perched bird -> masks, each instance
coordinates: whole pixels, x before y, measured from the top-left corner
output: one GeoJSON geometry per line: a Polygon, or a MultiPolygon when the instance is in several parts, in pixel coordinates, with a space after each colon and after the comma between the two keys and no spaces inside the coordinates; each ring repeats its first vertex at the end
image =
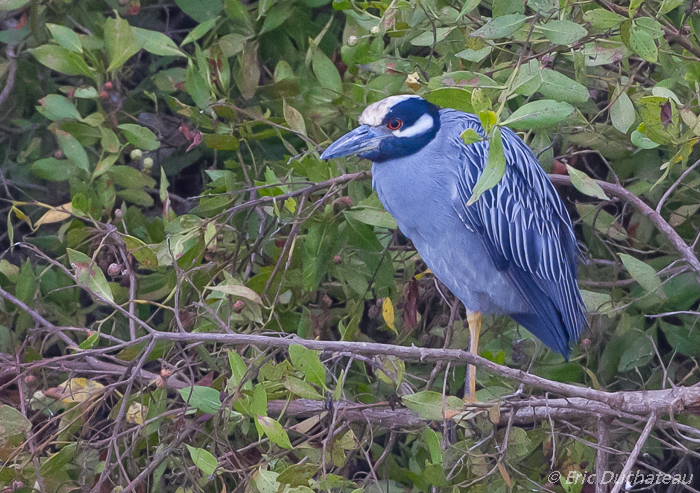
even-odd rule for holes
{"type": "MultiPolygon", "coordinates": [[[[582,297],[576,282],[578,249],[569,215],[562,201],[532,152],[512,130],[502,127],[502,139],[507,169],[499,184],[487,191],[471,205],[467,205],[475,185],[486,166],[489,148],[487,139],[466,146],[460,135],[467,129],[474,129],[483,139],[484,131],[476,115],[450,109],[441,109],[416,95],[401,95],[386,98],[367,107],[359,118],[361,126],[335,141],[320,157],[326,159],[355,155],[372,161],[373,185],[385,209],[395,218],[402,233],[409,238],[428,267],[462,302],[467,310],[470,333],[470,351],[476,353],[480,328],[480,313],[506,314],[568,360],[571,344],[577,340],[586,322],[582,297]]],[[[473,397],[475,387],[475,371],[468,368],[469,391],[473,397]]]]}

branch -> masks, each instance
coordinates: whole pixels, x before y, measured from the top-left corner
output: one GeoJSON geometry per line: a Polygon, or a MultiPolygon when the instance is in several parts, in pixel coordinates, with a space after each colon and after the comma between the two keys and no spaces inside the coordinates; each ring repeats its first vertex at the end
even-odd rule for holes
{"type": "MultiPolygon", "coordinates": [[[[657,420],[657,413],[652,413],[648,420],[644,429],[634,447],[619,477],[624,478],[630,473],[635,463],[637,458],[641,452],[641,450],[651,433],[657,420]]],[[[619,493],[625,483],[622,481],[616,481],[613,489],[611,493],[619,493]]]]}
{"type": "MultiPolygon", "coordinates": [[[[178,342],[218,343],[240,345],[252,345],[265,347],[286,348],[296,343],[310,349],[333,353],[360,354],[372,356],[387,355],[398,357],[404,361],[417,361],[424,362],[449,361],[474,365],[493,374],[562,395],[581,398],[587,401],[581,405],[590,413],[594,411],[591,406],[601,403],[614,410],[635,415],[649,415],[656,411],[665,412],[672,409],[676,412],[689,409],[700,409],[700,384],[690,387],[679,387],[654,391],[606,392],[576,385],[552,381],[520,370],[502,366],[487,359],[459,349],[430,348],[361,342],[308,340],[293,336],[285,338],[251,334],[221,333],[175,333],[157,332],[143,338],[147,340],[150,338],[178,342]]],[[[572,399],[567,399],[567,406],[571,405],[572,399]]]]}
{"type": "MultiPolygon", "coordinates": [[[[595,180],[598,185],[607,193],[624,201],[629,203],[636,208],[639,212],[648,217],[651,222],[667,237],[670,242],[680,254],[683,259],[687,262],[700,278],[700,262],[694,251],[680,236],[660,214],[633,193],[619,185],[599,180],[595,180]]],[[[549,175],[550,179],[554,184],[561,185],[571,185],[570,177],[565,175],[549,175]]]]}

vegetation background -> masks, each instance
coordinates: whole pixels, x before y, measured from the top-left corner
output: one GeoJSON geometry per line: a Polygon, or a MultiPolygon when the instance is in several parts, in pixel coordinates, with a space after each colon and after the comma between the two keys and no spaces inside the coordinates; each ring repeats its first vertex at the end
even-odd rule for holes
{"type": "Polygon", "coordinates": [[[646,491],[700,490],[699,285],[700,172],[700,4],[687,0],[529,0],[258,0],[0,0],[0,198],[0,489],[9,492],[257,492],[548,491],[569,493],[620,490],[603,472],[658,476],[646,491]],[[505,317],[485,318],[479,358],[464,353],[468,338],[462,306],[429,272],[373,194],[367,163],[353,159],[322,162],[318,151],[352,127],[365,106],[389,95],[414,92],[441,106],[477,113],[488,126],[508,125],[519,132],[551,175],[571,213],[586,257],[579,279],[592,320],[567,363],[505,317]],[[466,362],[478,366],[478,403],[464,403],[461,398],[466,362]],[[597,482],[566,479],[597,471],[597,482]]]}

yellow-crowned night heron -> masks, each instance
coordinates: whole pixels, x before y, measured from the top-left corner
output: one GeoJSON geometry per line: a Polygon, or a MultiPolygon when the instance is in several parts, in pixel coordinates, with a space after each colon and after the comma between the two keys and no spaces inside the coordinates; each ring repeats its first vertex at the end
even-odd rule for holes
{"type": "MultiPolygon", "coordinates": [[[[467,203],[487,161],[489,145],[486,139],[466,146],[460,136],[465,129],[473,129],[484,138],[484,131],[476,115],[438,107],[417,96],[390,96],[367,107],[359,119],[361,126],[337,140],[321,155],[324,160],[353,154],[372,161],[373,186],[386,210],[395,218],[402,233],[410,239],[429,268],[463,303],[469,315],[470,350],[476,354],[480,327],[480,313],[507,314],[568,360],[571,343],[577,340],[586,321],[583,302],[576,282],[578,249],[569,215],[556,191],[532,152],[516,134],[507,128],[502,128],[502,141],[507,164],[503,179],[471,205],[467,203]]],[[[470,367],[468,392],[473,398],[475,389],[475,371],[470,367]]]]}

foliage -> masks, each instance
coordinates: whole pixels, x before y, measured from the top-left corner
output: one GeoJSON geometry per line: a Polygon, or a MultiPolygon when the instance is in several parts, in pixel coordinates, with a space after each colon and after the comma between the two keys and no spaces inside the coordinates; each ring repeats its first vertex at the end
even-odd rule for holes
{"type": "MultiPolygon", "coordinates": [[[[525,491],[584,491],[549,474],[593,471],[595,461],[618,473],[650,415],[568,409],[545,408],[546,418],[515,419],[526,395],[534,409],[543,390],[562,395],[581,386],[617,393],[695,385],[700,352],[698,263],[700,98],[700,15],[695,1],[657,0],[623,2],[531,0],[398,1],[314,0],[39,1],[1,0],[3,48],[0,135],[4,227],[0,277],[0,487],[11,490],[68,491],[80,486],[97,491],[374,491],[525,491]],[[477,113],[495,150],[500,149],[500,126],[517,129],[561,188],[585,251],[579,279],[592,322],[567,363],[506,317],[486,317],[480,347],[483,358],[546,378],[533,387],[480,369],[478,403],[466,405],[460,398],[466,370],[449,358],[434,363],[400,358],[400,347],[465,348],[469,337],[462,309],[428,272],[373,193],[364,161],[321,162],[318,151],[352,127],[363,107],[392,94],[413,92],[439,105],[477,113]],[[391,342],[384,357],[367,352],[357,342],[391,342]],[[316,351],[310,340],[343,342],[342,350],[316,351]]],[[[642,471],[681,474],[698,470],[698,419],[678,408],[676,417],[663,415],[639,459],[642,471]]],[[[503,152],[492,152],[478,192],[496,185],[506,167],[503,152]]],[[[473,132],[462,135],[467,145],[481,138],[473,132]]]]}

